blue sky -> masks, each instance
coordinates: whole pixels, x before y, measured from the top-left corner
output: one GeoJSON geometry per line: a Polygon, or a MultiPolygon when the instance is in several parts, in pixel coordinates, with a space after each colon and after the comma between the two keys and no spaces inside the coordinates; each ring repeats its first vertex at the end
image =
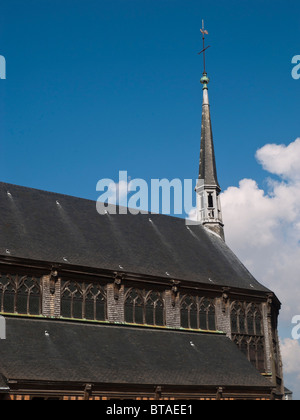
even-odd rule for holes
{"type": "Polygon", "coordinates": [[[119,171],[125,169],[132,178],[193,179],[197,177],[200,142],[202,90],[199,82],[202,71],[202,59],[196,54],[203,48],[200,34],[201,20],[205,19],[211,47],[208,52],[207,68],[211,81],[209,88],[219,179],[223,190],[236,185],[244,178],[254,179],[265,189],[268,175],[256,161],[254,153],[268,143],[289,144],[300,136],[299,120],[300,82],[291,77],[292,57],[300,54],[300,0],[25,0],[1,0],[0,27],[0,52],[7,60],[7,80],[0,80],[0,149],[1,181],[97,200],[96,184],[99,179],[110,178],[117,180],[119,171]]]}
{"type": "Polygon", "coordinates": [[[256,150],[268,142],[288,143],[298,137],[299,97],[300,84],[291,79],[292,57],[299,52],[300,6],[298,1],[261,0],[257,1],[131,0],[2,0],[0,23],[0,53],[7,59],[7,80],[0,83],[1,119],[1,180],[9,182],[96,199],[95,183],[105,177],[117,179],[118,170],[127,170],[130,176],[146,179],[165,177],[169,178],[197,178],[201,120],[201,88],[199,82],[202,70],[202,61],[197,54],[202,44],[199,29],[204,18],[210,33],[208,41],[212,47],[208,53],[208,71],[211,79],[210,92],[219,176],[223,189],[236,184],[242,177],[254,177],[261,182],[265,175],[257,165],[254,156],[256,150]]]}

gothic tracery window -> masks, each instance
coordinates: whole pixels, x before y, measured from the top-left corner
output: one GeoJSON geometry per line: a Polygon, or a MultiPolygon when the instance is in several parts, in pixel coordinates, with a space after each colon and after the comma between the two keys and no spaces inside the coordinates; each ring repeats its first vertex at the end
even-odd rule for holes
{"type": "Polygon", "coordinates": [[[155,291],[150,291],[131,288],[126,291],[125,296],[125,321],[131,324],[146,325],[161,326],[165,326],[164,303],[161,292],[155,291]]]}
{"type": "Polygon", "coordinates": [[[0,275],[0,312],[5,313],[29,315],[40,315],[42,311],[42,292],[40,279],[33,277],[7,274],[6,276],[0,275]]]}
{"type": "Polygon", "coordinates": [[[197,298],[192,296],[184,296],[184,297],[181,302],[181,327],[187,329],[199,329],[198,314],[197,302],[197,298]]]}
{"type": "Polygon", "coordinates": [[[180,305],[181,323],[181,327],[187,329],[196,329],[201,330],[216,331],[215,308],[214,301],[210,299],[197,297],[198,296],[185,295],[181,300],[180,305]]]}
{"type": "Polygon", "coordinates": [[[265,372],[265,346],[262,321],[262,313],[259,305],[239,302],[232,303],[231,312],[231,325],[233,340],[248,359],[261,373],[265,372]]]}
{"type": "Polygon", "coordinates": [[[237,303],[232,306],[231,313],[231,328],[233,333],[238,333],[242,334],[246,333],[246,328],[245,324],[246,318],[244,305],[241,303],[237,303]]]}
{"type": "Polygon", "coordinates": [[[64,318],[79,319],[83,319],[97,321],[103,321],[107,320],[106,290],[98,284],[94,283],[84,283],[72,281],[63,282],[61,294],[61,316],[64,318]]]}

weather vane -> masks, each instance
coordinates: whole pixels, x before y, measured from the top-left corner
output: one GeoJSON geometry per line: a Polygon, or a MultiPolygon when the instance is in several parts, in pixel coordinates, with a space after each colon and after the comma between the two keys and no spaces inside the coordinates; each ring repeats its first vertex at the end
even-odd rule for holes
{"type": "Polygon", "coordinates": [[[200,33],[201,31],[203,38],[202,36],[203,42],[203,50],[197,54],[200,55],[203,53],[204,65],[204,74],[206,74],[206,58],[205,54],[207,49],[211,47],[209,46],[205,47],[205,35],[208,35],[208,31],[206,29],[205,31],[204,23],[204,19],[202,22],[202,29],[200,29],[200,33]]]}

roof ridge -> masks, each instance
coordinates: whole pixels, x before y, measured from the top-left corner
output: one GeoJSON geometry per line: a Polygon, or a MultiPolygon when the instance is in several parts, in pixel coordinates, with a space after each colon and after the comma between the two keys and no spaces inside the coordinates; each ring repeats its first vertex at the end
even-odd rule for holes
{"type": "MultiPolygon", "coordinates": [[[[22,185],[3,182],[0,181],[0,185],[10,187],[17,188],[30,191],[34,191],[44,193],[50,195],[58,196],[80,200],[96,204],[98,200],[94,200],[69,194],[56,192],[33,187],[23,186],[22,185]]],[[[182,221],[186,221],[186,218],[177,216],[160,213],[155,213],[150,211],[146,212],[147,211],[143,211],[137,214],[139,215],[160,216],[174,219],[182,221]]],[[[129,207],[121,206],[117,204],[109,204],[110,207],[115,207],[121,209],[128,209],[129,211],[134,209],[129,207]]],[[[203,226],[197,222],[192,222],[191,225],[198,225],[201,227],[203,226]]]]}
{"type": "Polygon", "coordinates": [[[95,203],[96,201],[82,197],[80,197],[73,195],[46,190],[38,188],[25,186],[17,184],[8,183],[4,182],[0,182],[0,187],[1,185],[5,186],[23,189],[31,191],[35,191],[45,193],[52,195],[56,195],[63,196],[69,198],[73,198],[87,201],[95,203]]]}

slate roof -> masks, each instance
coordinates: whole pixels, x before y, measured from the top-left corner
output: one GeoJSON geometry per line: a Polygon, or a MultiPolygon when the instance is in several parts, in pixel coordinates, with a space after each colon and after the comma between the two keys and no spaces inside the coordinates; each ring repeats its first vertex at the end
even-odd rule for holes
{"type": "MultiPolygon", "coordinates": [[[[8,392],[9,390],[9,388],[7,384],[5,379],[4,378],[1,374],[0,372],[0,394],[3,393],[8,392]]],[[[1,347],[1,343],[0,341],[0,345],[1,347]]]]}
{"type": "Polygon", "coordinates": [[[0,183],[0,255],[54,263],[69,264],[76,266],[127,272],[128,273],[155,276],[164,279],[174,279],[204,284],[234,287],[254,291],[268,292],[267,288],[258,283],[223,241],[200,225],[186,227],[184,219],[161,215],[99,215],[96,210],[96,203],[92,201],[18,186],[0,183]]]}
{"type": "Polygon", "coordinates": [[[70,323],[62,321],[7,318],[7,339],[0,343],[0,373],[10,380],[19,381],[42,381],[105,384],[153,385],[170,386],[226,386],[271,388],[270,383],[260,375],[233,343],[223,335],[213,334],[192,333],[176,331],[89,324],[85,323],[70,323]]]}
{"type": "Polygon", "coordinates": [[[204,180],[205,186],[215,186],[221,190],[218,180],[217,174],[217,170],[214,146],[212,128],[210,110],[210,106],[207,104],[203,104],[202,111],[202,118],[201,141],[200,155],[199,174],[199,179],[204,180]]]}

